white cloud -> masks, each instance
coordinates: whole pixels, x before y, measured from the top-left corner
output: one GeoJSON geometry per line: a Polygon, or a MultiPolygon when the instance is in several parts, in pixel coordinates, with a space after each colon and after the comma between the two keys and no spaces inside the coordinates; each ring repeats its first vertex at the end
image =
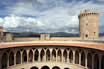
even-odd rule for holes
{"type": "MultiPolygon", "coordinates": [[[[6,28],[16,28],[21,27],[30,29],[32,31],[41,31],[45,32],[49,31],[47,32],[59,31],[63,31],[63,32],[65,31],[70,32],[70,27],[71,28],[75,28],[78,27],[79,22],[78,17],[79,14],[81,10],[90,9],[94,11],[96,11],[100,13],[101,14],[100,19],[100,24],[98,25],[104,25],[103,22],[104,22],[103,17],[104,19],[104,6],[103,4],[99,5],[100,4],[95,4],[94,5],[93,0],[90,1],[85,3],[81,0],[82,1],[77,2],[77,0],[75,0],[71,2],[67,3],[69,2],[64,2],[64,0],[35,0],[27,1],[29,0],[23,0],[26,2],[21,1],[17,2],[14,6],[9,6],[8,9],[10,12],[10,13],[16,15],[14,16],[8,16],[2,19],[1,17],[0,22],[1,23],[5,23],[2,25],[6,28]],[[30,17],[26,17],[23,15],[32,16],[37,16],[37,18],[30,17]]],[[[74,29],[72,29],[71,31],[73,32],[73,30],[76,32],[74,29]]],[[[23,30],[22,28],[21,30],[23,30]]]]}

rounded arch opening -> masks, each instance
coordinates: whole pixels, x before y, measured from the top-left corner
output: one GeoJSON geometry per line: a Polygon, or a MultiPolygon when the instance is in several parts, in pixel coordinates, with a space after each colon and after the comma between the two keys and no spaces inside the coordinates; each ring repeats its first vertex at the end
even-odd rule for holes
{"type": "Polygon", "coordinates": [[[92,69],[90,68],[92,68],[92,57],[91,53],[88,53],[87,59],[88,61],[88,68],[92,69]]]}
{"type": "Polygon", "coordinates": [[[46,61],[50,61],[50,51],[51,50],[47,49],[46,54],[46,61]]]}
{"type": "Polygon", "coordinates": [[[57,58],[58,56],[58,61],[60,61],[61,63],[62,59],[62,53],[60,49],[58,51],[57,58]]]}
{"type": "Polygon", "coordinates": [[[102,60],[101,65],[101,69],[104,69],[104,56],[102,56],[101,62],[102,60]]]}
{"type": "Polygon", "coordinates": [[[25,49],[23,52],[23,58],[22,56],[23,60],[23,64],[25,62],[27,62],[27,53],[25,49]]]}
{"type": "Polygon", "coordinates": [[[99,56],[96,54],[94,57],[94,69],[99,69],[99,56]]]}
{"type": "Polygon", "coordinates": [[[41,60],[42,62],[45,58],[45,51],[42,49],[40,54],[41,60]]]}
{"type": "Polygon", "coordinates": [[[70,50],[69,55],[69,62],[72,63],[73,63],[73,54],[72,50],[70,50]]]}
{"type": "Polygon", "coordinates": [[[66,48],[63,53],[64,61],[65,62],[67,62],[67,53],[66,48]]]}
{"type": "Polygon", "coordinates": [[[7,68],[7,57],[8,57],[6,53],[5,52],[2,56],[1,64],[2,62],[1,66],[2,65],[1,67],[3,68],[1,69],[6,68],[7,68]]]}
{"type": "Polygon", "coordinates": [[[75,64],[79,64],[79,51],[76,51],[75,56],[75,64]]]}
{"type": "Polygon", "coordinates": [[[21,55],[19,51],[16,53],[16,64],[20,64],[21,62],[21,55]]]}
{"type": "Polygon", "coordinates": [[[39,52],[36,48],[34,60],[37,61],[38,61],[39,53],[39,52]]]}
{"type": "Polygon", "coordinates": [[[52,60],[55,61],[56,61],[56,53],[55,49],[53,49],[52,54],[52,60]]]}
{"type": "Polygon", "coordinates": [[[85,66],[85,55],[84,50],[81,55],[81,65],[84,66],[85,66]]]}
{"type": "Polygon", "coordinates": [[[28,58],[29,62],[32,62],[33,58],[33,52],[34,51],[30,50],[29,55],[29,60],[28,58]]]}
{"type": "Polygon", "coordinates": [[[60,69],[60,67],[56,66],[55,66],[51,69],[60,69]]]}
{"type": "Polygon", "coordinates": [[[9,55],[9,66],[15,65],[14,64],[14,53],[12,51],[9,55]]]}
{"type": "Polygon", "coordinates": [[[40,69],[51,69],[47,66],[44,66],[40,69]]]}
{"type": "Polygon", "coordinates": [[[31,69],[38,69],[38,67],[34,66],[34,67],[29,68],[31,69]]]}

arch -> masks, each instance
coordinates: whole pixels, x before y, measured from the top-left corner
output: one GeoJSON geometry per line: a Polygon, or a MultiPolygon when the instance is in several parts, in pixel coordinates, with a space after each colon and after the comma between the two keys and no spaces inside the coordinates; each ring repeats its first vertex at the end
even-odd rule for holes
{"type": "Polygon", "coordinates": [[[73,54],[72,50],[70,50],[69,55],[69,62],[72,63],[73,63],[73,54]]]}
{"type": "Polygon", "coordinates": [[[39,55],[39,51],[36,49],[35,53],[34,57],[35,55],[34,60],[37,61],[38,61],[39,55]]]}
{"type": "Polygon", "coordinates": [[[94,69],[99,69],[99,56],[96,54],[94,57],[94,69]]]}
{"type": "Polygon", "coordinates": [[[15,65],[14,64],[14,53],[12,51],[9,55],[9,66],[15,65]]]}
{"type": "Polygon", "coordinates": [[[55,61],[56,61],[56,53],[55,49],[53,49],[52,54],[52,60],[55,61]]]}
{"type": "Polygon", "coordinates": [[[34,67],[29,68],[31,69],[38,69],[38,67],[34,66],[34,67]]]}
{"type": "Polygon", "coordinates": [[[60,49],[58,51],[57,58],[58,56],[58,61],[60,61],[61,63],[62,59],[62,53],[60,49]]]}
{"type": "Polygon", "coordinates": [[[81,55],[81,65],[84,66],[85,66],[85,55],[84,50],[81,55]]]}
{"type": "Polygon", "coordinates": [[[101,69],[104,69],[104,56],[102,56],[101,63],[101,69]]]}
{"type": "Polygon", "coordinates": [[[66,48],[63,53],[64,61],[65,62],[67,62],[67,53],[66,48]]]}
{"type": "Polygon", "coordinates": [[[46,61],[49,61],[50,59],[50,51],[51,50],[47,49],[46,54],[46,61]]]}
{"type": "Polygon", "coordinates": [[[2,56],[1,64],[2,66],[1,65],[2,69],[7,68],[7,57],[8,57],[6,53],[5,52],[2,56]]]}
{"type": "Polygon", "coordinates": [[[21,62],[21,55],[19,50],[16,54],[16,64],[20,64],[21,62]]]}
{"type": "Polygon", "coordinates": [[[90,53],[89,52],[87,58],[88,64],[89,65],[87,65],[89,69],[93,68],[92,67],[92,54],[90,53]]]}
{"type": "Polygon", "coordinates": [[[34,51],[30,50],[29,55],[29,60],[28,58],[29,62],[32,62],[33,58],[33,52],[34,51]]]}
{"type": "Polygon", "coordinates": [[[41,60],[42,62],[45,58],[45,52],[43,48],[40,53],[41,60]]]}
{"type": "Polygon", "coordinates": [[[60,67],[56,66],[55,66],[51,69],[60,69],[60,67]]]}
{"type": "Polygon", "coordinates": [[[76,51],[75,56],[75,64],[79,64],[79,51],[76,51]]]}
{"type": "Polygon", "coordinates": [[[27,53],[25,49],[23,52],[22,60],[23,58],[23,63],[26,62],[27,62],[27,53]]]}
{"type": "Polygon", "coordinates": [[[47,66],[44,66],[40,69],[51,69],[47,66]]]}

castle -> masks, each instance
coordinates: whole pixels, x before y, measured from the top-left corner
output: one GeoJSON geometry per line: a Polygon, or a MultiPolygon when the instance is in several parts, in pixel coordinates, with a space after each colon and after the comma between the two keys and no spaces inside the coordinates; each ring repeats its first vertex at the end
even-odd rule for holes
{"type": "Polygon", "coordinates": [[[82,12],[80,12],[79,19],[79,25],[80,37],[51,37],[50,34],[40,34],[40,37],[34,37],[30,38],[24,37],[13,37],[15,36],[11,33],[3,33],[3,27],[0,27],[0,42],[1,40],[0,47],[0,69],[104,69],[104,38],[100,37],[99,37],[98,33],[99,33],[98,29],[99,17],[99,13],[90,11],[91,10],[86,10],[82,12]]]}

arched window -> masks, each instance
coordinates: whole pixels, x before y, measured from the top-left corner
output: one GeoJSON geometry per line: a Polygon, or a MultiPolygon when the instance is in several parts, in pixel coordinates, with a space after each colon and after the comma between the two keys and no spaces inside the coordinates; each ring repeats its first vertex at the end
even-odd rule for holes
{"type": "Polygon", "coordinates": [[[34,67],[29,68],[31,69],[38,69],[38,67],[34,66],[34,67]]]}

